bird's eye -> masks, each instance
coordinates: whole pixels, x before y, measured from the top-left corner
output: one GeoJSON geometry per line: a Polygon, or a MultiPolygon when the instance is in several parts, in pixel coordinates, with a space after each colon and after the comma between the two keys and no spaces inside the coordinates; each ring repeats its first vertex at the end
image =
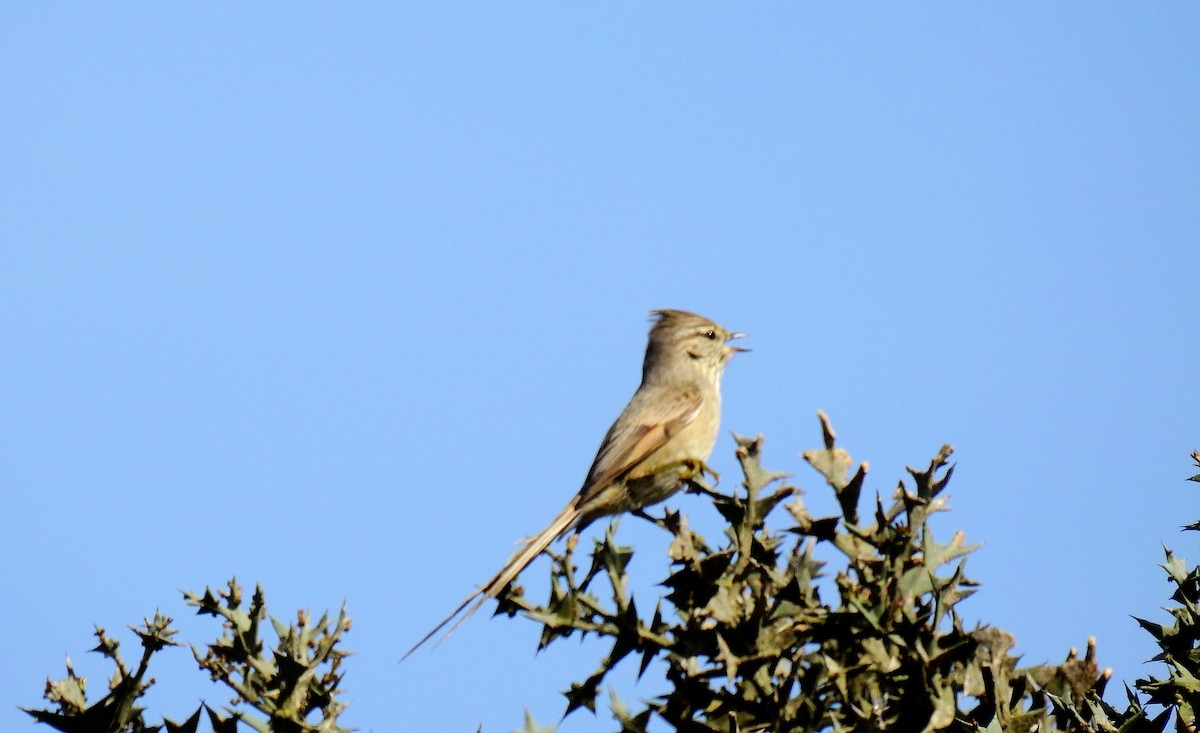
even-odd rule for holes
{"type": "Polygon", "coordinates": [[[710,340],[716,340],[717,336],[716,332],[710,329],[703,335],[710,340]]]}

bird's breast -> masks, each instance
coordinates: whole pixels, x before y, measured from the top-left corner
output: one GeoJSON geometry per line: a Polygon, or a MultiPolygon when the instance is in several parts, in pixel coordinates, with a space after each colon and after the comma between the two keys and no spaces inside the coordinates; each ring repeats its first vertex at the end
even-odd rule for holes
{"type": "Polygon", "coordinates": [[[707,461],[713,450],[719,430],[720,410],[720,395],[716,390],[706,391],[695,417],[681,427],[667,439],[666,443],[643,461],[634,474],[639,475],[646,475],[686,460],[707,461]]]}

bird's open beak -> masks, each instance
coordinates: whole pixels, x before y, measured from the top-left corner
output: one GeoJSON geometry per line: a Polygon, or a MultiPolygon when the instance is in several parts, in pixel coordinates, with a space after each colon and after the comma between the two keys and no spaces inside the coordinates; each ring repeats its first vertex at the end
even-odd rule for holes
{"type": "MultiPolygon", "coordinates": [[[[749,352],[751,349],[739,346],[732,346],[727,344],[726,347],[731,353],[742,352],[749,352]]],[[[727,341],[736,339],[745,338],[748,334],[739,332],[731,334],[728,338],[727,341]]]]}

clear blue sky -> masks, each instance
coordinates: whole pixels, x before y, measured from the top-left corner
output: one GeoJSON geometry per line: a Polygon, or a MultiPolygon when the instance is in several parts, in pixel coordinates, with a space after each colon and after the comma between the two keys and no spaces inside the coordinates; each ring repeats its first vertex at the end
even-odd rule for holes
{"type": "MultiPolygon", "coordinates": [[[[944,441],[957,447],[952,507],[936,527],[985,543],[966,568],[983,586],[962,611],[1015,633],[1027,661],[1056,660],[1092,633],[1119,681],[1147,675],[1154,646],[1129,615],[1163,616],[1162,541],[1197,561],[1196,540],[1176,530],[1199,516],[1188,453],[1200,445],[1197,256],[1200,252],[1200,7],[1183,3],[881,5],[507,4],[394,8],[377,5],[75,5],[16,2],[0,6],[0,467],[4,507],[0,729],[29,730],[24,714],[69,653],[99,698],[106,668],[90,653],[92,623],[117,631],[160,608],[196,643],[217,627],[188,614],[177,592],[237,578],[265,585],[274,614],[350,606],[349,724],[369,730],[509,731],[528,708],[542,724],[557,721],[568,681],[588,675],[602,650],[567,642],[536,658],[533,623],[476,616],[440,647],[397,666],[399,654],[507,557],[514,541],[541,528],[577,488],[605,429],[637,385],[649,309],[688,308],[752,335],[726,375],[724,431],[712,464],[736,476],[729,431],[766,434],[768,466],[792,472],[818,510],[833,502],[797,453],[819,444],[815,410],[826,409],[850,453],[872,463],[868,488],[890,493],[906,464],[923,465],[944,441]]],[[[183,649],[161,654],[152,712],[184,717],[200,698],[223,703],[183,649]]],[[[620,535],[643,548],[631,569],[646,589],[666,571],[658,539],[630,520],[620,535]]],[[[570,718],[563,731],[611,730],[604,713],[570,718]]],[[[673,502],[708,524],[712,512],[687,497],[673,502]]],[[[544,561],[526,573],[532,593],[545,586],[544,561]]],[[[622,680],[626,700],[655,693],[622,680]]]]}

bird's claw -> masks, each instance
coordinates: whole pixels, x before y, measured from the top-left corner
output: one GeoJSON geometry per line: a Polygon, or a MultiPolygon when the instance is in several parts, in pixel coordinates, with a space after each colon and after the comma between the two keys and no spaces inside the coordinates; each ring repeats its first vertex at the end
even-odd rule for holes
{"type": "Polygon", "coordinates": [[[694,482],[697,478],[702,479],[706,474],[712,477],[714,484],[718,484],[720,480],[719,474],[710,467],[703,461],[698,459],[689,458],[679,461],[683,469],[681,473],[681,479],[686,482],[694,482]]]}

